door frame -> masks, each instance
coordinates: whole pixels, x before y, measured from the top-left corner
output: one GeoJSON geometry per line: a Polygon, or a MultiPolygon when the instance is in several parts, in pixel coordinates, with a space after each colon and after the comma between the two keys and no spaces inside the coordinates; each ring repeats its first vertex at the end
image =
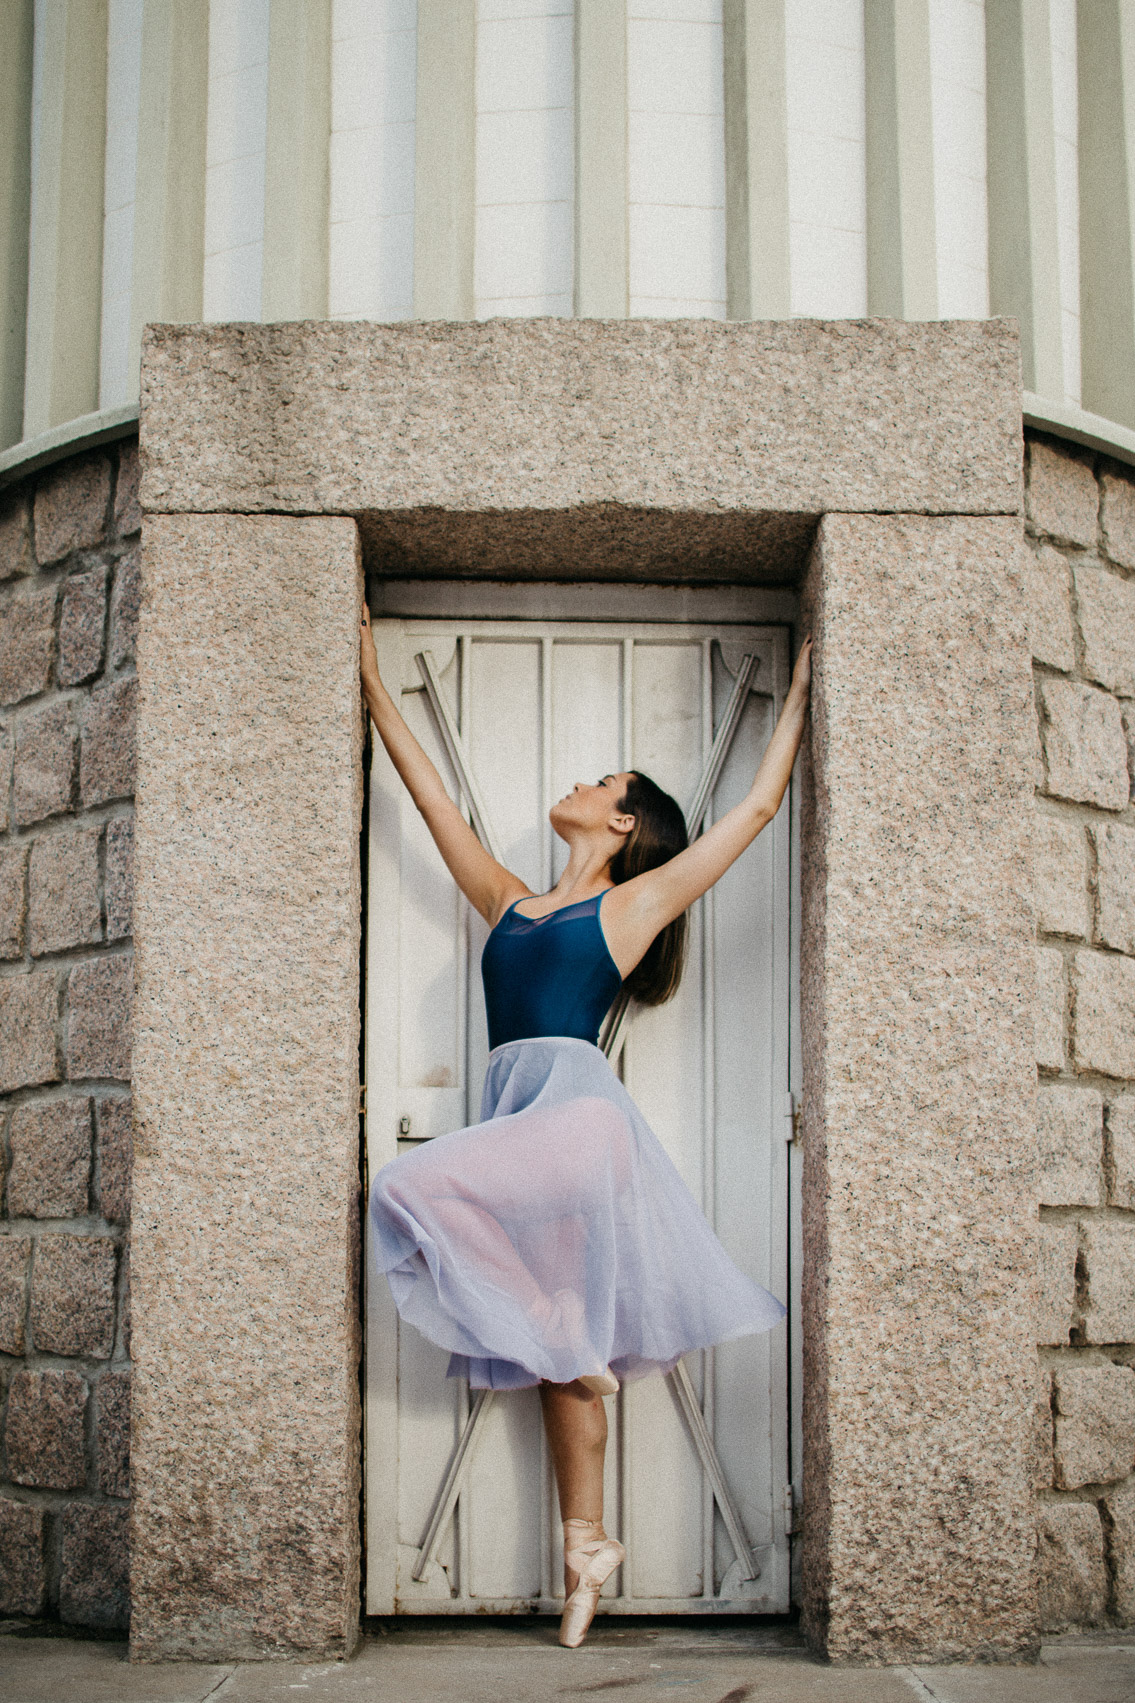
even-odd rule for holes
{"type": "MultiPolygon", "coordinates": [[[[635,582],[582,583],[379,579],[367,589],[372,618],[465,622],[690,625],[787,627],[790,659],[794,656],[800,601],[791,588],[751,586],[681,587],[635,582]]],[[[391,1552],[397,1577],[397,1503],[397,1473],[370,1474],[368,1456],[389,1451],[389,1407],[398,1408],[397,1365],[372,1366],[367,1353],[367,1323],[380,1309],[394,1328],[394,1305],[386,1284],[372,1296],[369,1260],[364,1274],[363,1391],[363,1601],[368,1600],[369,1561],[380,1547],[391,1552]]],[[[786,1107],[786,1282],[787,1286],[785,1534],[789,1541],[790,1598],[798,1604],[801,1556],[795,1513],[801,1505],[802,1483],[801,1176],[793,1123],[786,1107]]],[[[787,897],[788,917],[787,1058],[790,1104],[800,1104],[802,1073],[800,1026],[800,788],[795,773],[786,806],[789,813],[787,897]]],[[[703,1599],[660,1601],[657,1613],[707,1614],[737,1611],[736,1602],[703,1599]]],[[[364,1059],[370,1060],[374,987],[369,968],[364,995],[364,1059]]],[[[369,1199],[370,1095],[364,1097],[364,1202],[369,1199]]],[[[466,1615],[475,1612],[463,1598],[448,1605],[440,1598],[424,1613],[466,1615]]],[[[374,962],[374,914],[369,905],[363,921],[368,966],[374,962]]],[[[604,1598],[602,1612],[642,1614],[641,1604],[604,1598]]],[[[532,1602],[486,1604],[479,1612],[530,1613],[532,1602]]],[[[378,993],[383,1002],[394,996],[388,984],[378,993]]]]}

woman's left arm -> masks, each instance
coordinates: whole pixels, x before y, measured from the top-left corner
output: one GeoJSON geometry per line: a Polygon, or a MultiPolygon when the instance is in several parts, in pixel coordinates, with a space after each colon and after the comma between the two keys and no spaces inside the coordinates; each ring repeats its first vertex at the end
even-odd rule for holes
{"type": "Polygon", "coordinates": [[[616,961],[633,952],[641,936],[641,945],[633,961],[637,962],[654,936],[714,884],[775,816],[786,792],[803,733],[809,703],[812,639],[804,639],[782,710],[747,797],[716,822],[686,849],[661,866],[635,877],[611,891],[604,903],[604,924],[610,935],[612,923],[628,952],[617,952],[616,961]]]}

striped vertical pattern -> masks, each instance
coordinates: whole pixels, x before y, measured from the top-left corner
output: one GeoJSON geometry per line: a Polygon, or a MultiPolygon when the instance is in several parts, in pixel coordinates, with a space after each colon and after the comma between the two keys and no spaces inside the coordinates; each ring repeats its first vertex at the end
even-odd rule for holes
{"type": "Polygon", "coordinates": [[[1015,316],[1021,323],[1025,388],[1058,409],[1086,409],[1125,429],[1135,425],[1135,0],[290,0],[0,0],[6,54],[0,67],[0,448],[136,399],[140,330],[148,320],[485,318],[491,315],[933,317],[1015,316]]]}

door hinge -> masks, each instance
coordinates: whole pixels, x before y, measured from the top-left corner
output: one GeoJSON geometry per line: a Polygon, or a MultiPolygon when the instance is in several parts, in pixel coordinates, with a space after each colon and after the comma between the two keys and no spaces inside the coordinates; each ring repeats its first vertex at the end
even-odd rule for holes
{"type": "Polygon", "coordinates": [[[784,1532],[786,1536],[792,1536],[795,1528],[795,1519],[796,1509],[793,1485],[789,1483],[784,1486],[783,1502],[784,1524],[784,1532]]]}
{"type": "Polygon", "coordinates": [[[358,1111],[360,1116],[365,1116],[367,1109],[367,1090],[365,1082],[359,1085],[359,1094],[358,1111]]]}
{"type": "Polygon", "coordinates": [[[785,1141],[790,1144],[799,1138],[801,1131],[801,1111],[797,1104],[796,1098],[793,1092],[787,1092],[785,1096],[784,1108],[785,1128],[785,1141]]]}

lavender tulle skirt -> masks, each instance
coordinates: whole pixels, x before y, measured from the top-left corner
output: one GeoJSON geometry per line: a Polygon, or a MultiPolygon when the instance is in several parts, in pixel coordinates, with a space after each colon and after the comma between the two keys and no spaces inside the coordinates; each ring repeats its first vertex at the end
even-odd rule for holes
{"type": "Polygon", "coordinates": [[[543,1038],[507,1043],[491,1053],[482,1099],[482,1122],[424,1143],[385,1166],[374,1179],[370,1203],[377,1255],[402,1318],[451,1354],[450,1375],[466,1375],[473,1387],[503,1389],[531,1386],[545,1379],[561,1384],[610,1365],[621,1380],[671,1368],[686,1352],[773,1327],[785,1314],[779,1301],[736,1269],[652,1131],[598,1048],[577,1038],[543,1038]]]}

